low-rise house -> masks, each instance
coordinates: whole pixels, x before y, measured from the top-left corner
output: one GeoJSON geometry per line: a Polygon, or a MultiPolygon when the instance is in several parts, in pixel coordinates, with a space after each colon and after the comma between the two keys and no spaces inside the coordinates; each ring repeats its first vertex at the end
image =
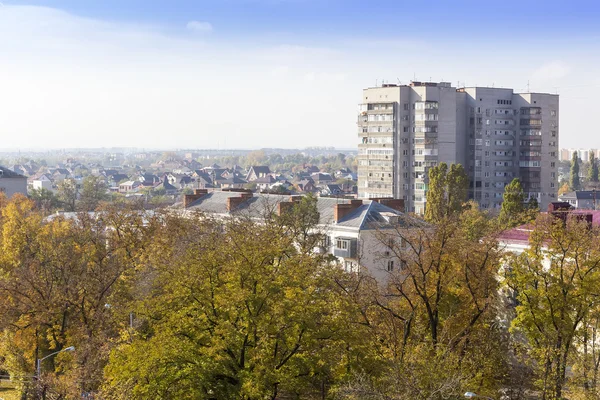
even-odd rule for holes
{"type": "Polygon", "coordinates": [[[298,182],[295,185],[298,192],[305,193],[313,193],[318,191],[317,187],[315,185],[313,180],[311,179],[304,179],[298,182]]]}
{"type": "Polygon", "coordinates": [[[44,190],[53,191],[54,187],[52,179],[46,174],[42,174],[36,177],[35,177],[30,180],[31,186],[32,189],[37,190],[46,189],[44,190]]]}
{"type": "Polygon", "coordinates": [[[264,190],[268,190],[271,186],[277,182],[275,178],[274,179],[271,175],[267,175],[250,181],[248,181],[256,185],[257,190],[263,191],[264,190]]]}
{"type": "Polygon", "coordinates": [[[343,194],[343,190],[339,185],[335,184],[328,184],[323,186],[320,192],[321,195],[326,196],[335,196],[343,194]]]}
{"type": "Polygon", "coordinates": [[[159,177],[157,175],[148,173],[138,174],[137,180],[145,187],[153,187],[161,181],[159,177]]]}
{"type": "MultiPolygon", "coordinates": [[[[409,217],[397,209],[404,206],[402,201],[390,199],[372,200],[350,200],[330,198],[317,198],[316,204],[319,215],[318,230],[324,234],[326,240],[314,251],[325,252],[337,257],[338,261],[349,272],[367,272],[381,282],[385,282],[389,273],[400,266],[400,261],[390,250],[390,242],[381,240],[381,233],[388,229],[392,232],[399,226],[409,227],[413,224],[423,225],[421,221],[409,217]]],[[[198,188],[194,194],[184,196],[183,209],[185,213],[199,211],[218,218],[233,216],[240,216],[261,219],[273,212],[280,215],[295,205],[303,196],[264,194],[255,194],[247,190],[209,192],[198,188]]]]}
{"type": "Polygon", "coordinates": [[[219,187],[223,189],[239,189],[244,188],[244,187],[248,182],[240,177],[234,176],[234,177],[226,179],[222,178],[219,178],[215,181],[218,186],[219,187]]]}
{"type": "Polygon", "coordinates": [[[154,190],[164,190],[165,194],[168,195],[174,195],[178,193],[179,191],[175,186],[171,185],[167,179],[164,179],[163,181],[158,184],[154,187],[154,190]]]}
{"type": "Polygon", "coordinates": [[[120,183],[125,181],[129,179],[128,175],[127,174],[119,173],[114,173],[107,176],[106,175],[106,179],[108,186],[114,187],[118,187],[120,183]]]}
{"type": "Polygon", "coordinates": [[[142,187],[142,183],[138,180],[130,180],[119,184],[119,190],[118,188],[119,193],[130,193],[136,191],[137,191],[142,187]]]}
{"type": "MultiPolygon", "coordinates": [[[[522,253],[529,248],[529,238],[534,228],[532,224],[525,224],[512,229],[507,230],[501,233],[498,237],[498,241],[503,247],[505,251],[512,252],[518,254],[522,253]]],[[[557,218],[564,220],[567,218],[572,217],[587,221],[591,226],[600,226],[600,211],[580,209],[575,209],[567,202],[553,202],[549,204],[547,212],[557,218]]]]}
{"type": "Polygon", "coordinates": [[[270,175],[271,172],[268,166],[251,166],[246,177],[247,182],[252,182],[260,178],[263,178],[269,175],[270,175]]]}
{"type": "Polygon", "coordinates": [[[334,181],[333,177],[330,174],[326,173],[318,172],[320,173],[315,173],[311,175],[311,179],[314,181],[317,186],[324,185],[328,184],[334,181]]]}
{"type": "Polygon", "coordinates": [[[14,195],[18,193],[25,195],[27,195],[27,177],[23,175],[14,172],[7,168],[0,166],[0,193],[2,193],[8,197],[12,197],[14,195]]]}
{"type": "Polygon", "coordinates": [[[600,204],[600,192],[593,190],[587,191],[575,191],[566,193],[558,196],[558,200],[563,202],[567,202],[576,209],[596,210],[598,204],[600,204]]]}

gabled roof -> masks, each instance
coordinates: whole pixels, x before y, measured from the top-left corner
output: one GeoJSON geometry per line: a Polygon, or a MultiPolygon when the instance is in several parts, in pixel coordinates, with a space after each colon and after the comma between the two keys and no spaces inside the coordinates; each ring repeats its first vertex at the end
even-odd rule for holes
{"type": "Polygon", "coordinates": [[[320,173],[315,173],[311,175],[311,178],[315,180],[322,181],[332,181],[333,179],[333,178],[330,174],[326,173],[324,173],[318,172],[320,173]]]}
{"type": "Polygon", "coordinates": [[[161,187],[168,191],[177,191],[178,189],[169,183],[167,179],[164,180],[155,187],[157,188],[161,188],[161,187]]]}
{"type": "Polygon", "coordinates": [[[253,170],[255,174],[270,174],[271,172],[268,166],[251,166],[248,173],[249,173],[253,170]]]}
{"type": "Polygon", "coordinates": [[[27,179],[27,177],[25,176],[12,171],[10,169],[0,166],[0,178],[9,179],[27,179]]]}

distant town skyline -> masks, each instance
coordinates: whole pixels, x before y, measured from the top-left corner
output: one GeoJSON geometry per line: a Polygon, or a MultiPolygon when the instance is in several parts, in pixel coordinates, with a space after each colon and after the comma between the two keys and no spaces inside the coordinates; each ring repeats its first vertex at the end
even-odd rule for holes
{"type": "Polygon", "coordinates": [[[452,3],[433,1],[426,6],[383,0],[377,3],[335,0],[225,0],[217,2],[176,0],[161,3],[136,0],[85,2],[70,0],[8,0],[0,8],[0,147],[6,149],[32,148],[41,149],[100,147],[257,149],[265,147],[296,148],[323,146],[350,149],[357,147],[356,111],[362,89],[382,82],[449,81],[454,86],[491,86],[560,94],[560,148],[600,147],[600,137],[591,131],[584,115],[595,115],[600,78],[596,72],[600,57],[600,6],[592,2],[565,3],[554,1],[544,3],[507,1],[500,4],[465,1],[452,3]]]}

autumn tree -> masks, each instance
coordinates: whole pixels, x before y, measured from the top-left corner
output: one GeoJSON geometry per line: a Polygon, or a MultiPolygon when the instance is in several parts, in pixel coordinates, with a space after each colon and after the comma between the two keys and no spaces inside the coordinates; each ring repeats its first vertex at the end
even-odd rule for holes
{"type": "Polygon", "coordinates": [[[459,397],[469,388],[493,395],[500,385],[500,377],[506,370],[501,327],[496,324],[498,287],[496,276],[501,251],[495,238],[495,225],[486,214],[480,212],[474,203],[455,218],[447,218],[435,226],[419,224],[408,219],[401,221],[395,229],[381,229],[378,234],[380,243],[388,248],[392,256],[398,260],[401,267],[389,273],[388,285],[374,289],[362,296],[364,321],[376,338],[375,342],[383,343],[383,362],[388,371],[379,378],[369,377],[365,380],[358,373],[357,378],[339,389],[343,399],[379,398],[402,399],[426,398],[431,399],[459,397]]]}
{"type": "Polygon", "coordinates": [[[427,195],[427,205],[425,211],[425,220],[432,222],[440,221],[443,218],[460,212],[464,203],[467,199],[468,183],[468,178],[464,169],[461,164],[452,164],[449,169],[447,164],[442,162],[436,166],[429,169],[428,176],[429,181],[427,195]]]}
{"type": "Polygon", "coordinates": [[[338,294],[346,285],[336,285],[336,277],[341,279],[344,272],[329,265],[326,256],[299,250],[311,246],[318,237],[310,233],[317,218],[313,200],[309,199],[281,210],[281,215],[265,215],[263,224],[242,216],[226,221],[215,221],[201,215],[182,218],[171,214],[163,222],[147,252],[151,265],[146,283],[147,294],[141,297],[135,315],[143,321],[143,328],[113,350],[107,370],[103,397],[110,399],[183,398],[214,398],[273,399],[288,396],[300,397],[316,395],[325,396],[332,382],[344,376],[360,358],[362,327],[346,324],[351,307],[338,294]]]}
{"type": "MultiPolygon", "coordinates": [[[[590,332],[586,327],[595,314],[599,304],[597,289],[600,282],[600,236],[597,228],[591,228],[588,223],[573,216],[564,219],[542,214],[537,220],[530,238],[530,248],[522,254],[510,257],[506,271],[508,285],[514,292],[518,301],[513,326],[515,331],[524,335],[530,348],[529,353],[533,361],[531,365],[535,370],[537,379],[535,383],[543,399],[563,399],[568,390],[572,393],[577,390],[576,380],[570,382],[567,371],[575,362],[579,353],[589,347],[581,339],[590,332]]],[[[589,380],[584,387],[590,388],[589,380]]]]}
{"type": "Polygon", "coordinates": [[[44,362],[40,389],[53,391],[62,396],[72,397],[83,392],[93,392],[98,388],[102,379],[102,369],[107,359],[109,343],[119,334],[120,321],[125,321],[119,308],[109,308],[107,304],[119,304],[127,295],[127,276],[131,274],[134,254],[141,248],[140,235],[142,227],[141,218],[134,213],[108,213],[94,218],[84,213],[72,221],[61,217],[47,218],[34,209],[34,203],[22,197],[16,197],[2,207],[0,221],[0,322],[3,340],[10,340],[10,347],[0,345],[3,359],[9,361],[2,366],[14,376],[31,376],[35,369],[35,360],[67,346],[76,346],[76,352],[61,354],[44,362]]]}

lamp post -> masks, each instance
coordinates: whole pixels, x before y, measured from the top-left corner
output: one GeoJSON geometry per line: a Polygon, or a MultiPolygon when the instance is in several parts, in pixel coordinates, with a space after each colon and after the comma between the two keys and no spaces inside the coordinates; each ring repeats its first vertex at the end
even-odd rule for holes
{"type": "Polygon", "coordinates": [[[494,399],[489,397],[477,395],[476,393],[472,392],[466,392],[464,395],[464,397],[469,398],[480,398],[490,400],[494,400],[494,399]]]}
{"type": "Polygon", "coordinates": [[[72,346],[70,346],[66,348],[56,352],[50,354],[40,359],[37,359],[36,372],[37,370],[37,379],[39,380],[41,377],[41,365],[42,361],[50,357],[65,351],[74,351],[76,347],[72,346]]]}

